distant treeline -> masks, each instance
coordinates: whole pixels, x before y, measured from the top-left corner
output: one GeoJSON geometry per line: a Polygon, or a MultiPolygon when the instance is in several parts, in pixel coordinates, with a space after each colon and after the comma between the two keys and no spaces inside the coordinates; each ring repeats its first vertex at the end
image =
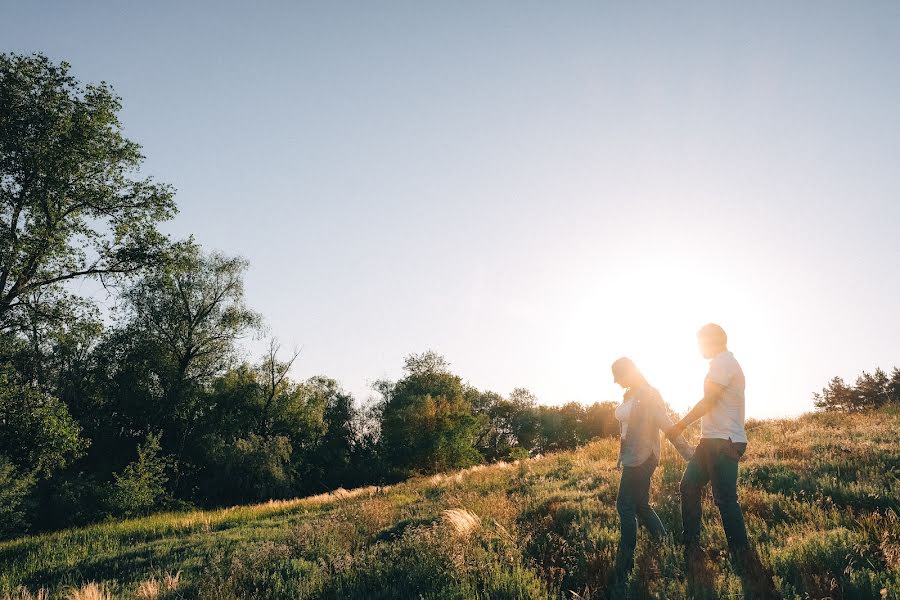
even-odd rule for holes
{"type": "Polygon", "coordinates": [[[900,369],[894,367],[890,376],[878,367],[873,373],[863,372],[857,378],[854,384],[848,384],[840,377],[835,377],[818,393],[813,394],[814,404],[818,409],[828,411],[857,411],[876,408],[890,404],[900,404],[900,369]]]}
{"type": "Polygon", "coordinates": [[[295,382],[286,375],[296,355],[285,358],[275,341],[253,365],[239,359],[240,339],[263,332],[262,318],[244,303],[243,278],[248,265],[239,258],[204,251],[192,240],[172,240],[158,226],[178,212],[171,187],[137,175],[143,158],[137,144],[123,137],[117,115],[122,102],[106,84],[82,85],[70,75],[67,63],[55,64],[42,55],[0,55],[0,536],[180,507],[226,505],[321,492],[343,486],[394,481],[403,477],[574,447],[594,437],[616,433],[612,404],[540,406],[529,392],[519,388],[507,396],[475,389],[451,372],[443,358],[431,352],[407,357],[403,379],[375,383],[376,400],[359,404],[334,380],[323,376],[295,382]],[[101,283],[107,292],[101,303],[76,293],[86,278],[101,283]]]}

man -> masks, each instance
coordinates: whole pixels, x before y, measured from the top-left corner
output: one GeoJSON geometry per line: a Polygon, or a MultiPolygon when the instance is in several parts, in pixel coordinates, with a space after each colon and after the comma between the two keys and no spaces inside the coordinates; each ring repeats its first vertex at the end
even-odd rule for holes
{"type": "Polygon", "coordinates": [[[710,323],[702,327],[697,334],[700,351],[703,357],[710,360],[710,368],[704,384],[704,396],[690,412],[667,432],[669,439],[677,439],[688,425],[701,418],[701,440],[687,466],[680,485],[683,527],[683,540],[689,551],[699,550],[701,526],[701,494],[707,482],[711,482],[714,500],[719,510],[729,547],[733,555],[742,555],[748,548],[746,529],[736,490],[739,460],[746,450],[747,439],[744,427],[745,392],[745,377],[739,364],[727,347],[727,335],[719,325],[710,323]]]}

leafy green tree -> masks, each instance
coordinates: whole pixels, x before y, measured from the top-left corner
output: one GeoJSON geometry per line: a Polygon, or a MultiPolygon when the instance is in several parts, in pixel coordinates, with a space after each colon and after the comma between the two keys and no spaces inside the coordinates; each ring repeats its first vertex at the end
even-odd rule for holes
{"type": "Polygon", "coordinates": [[[198,426],[200,435],[220,437],[225,440],[236,440],[250,431],[260,431],[263,418],[261,409],[262,401],[257,369],[249,363],[243,363],[230,369],[212,381],[205,403],[208,408],[203,415],[198,426]]]}
{"type": "MultiPolygon", "coordinates": [[[[83,85],[70,75],[68,63],[53,63],[42,55],[0,54],[0,381],[0,451],[11,462],[21,481],[34,481],[27,504],[45,507],[49,496],[60,490],[59,477],[84,451],[88,443],[79,433],[84,424],[104,420],[104,413],[96,408],[90,355],[100,331],[96,304],[75,294],[72,283],[89,279],[116,288],[147,268],[165,264],[176,247],[157,227],[176,213],[171,187],[137,175],[143,159],[138,145],[124,137],[118,117],[122,102],[106,83],[83,85]]],[[[53,522],[42,512],[39,522],[53,522]]]]}
{"type": "Polygon", "coordinates": [[[554,451],[573,449],[577,447],[581,441],[578,436],[581,428],[581,422],[584,416],[584,408],[576,402],[571,402],[561,406],[539,406],[538,413],[540,428],[538,450],[543,453],[554,451]]]}
{"type": "Polygon", "coordinates": [[[519,446],[531,452],[537,448],[540,434],[540,420],[537,408],[537,400],[533,393],[524,388],[516,388],[509,394],[509,400],[513,406],[513,413],[511,419],[511,428],[519,446]]]}
{"type": "Polygon", "coordinates": [[[619,424],[615,417],[615,409],[617,404],[613,402],[599,402],[591,405],[586,408],[581,422],[581,427],[578,435],[579,443],[585,443],[595,438],[602,437],[613,437],[619,435],[619,424]]]}
{"type": "Polygon", "coordinates": [[[891,377],[888,384],[888,391],[890,402],[895,403],[900,403],[900,368],[895,367],[892,371],[891,377]]]}
{"type": "Polygon", "coordinates": [[[110,498],[110,514],[128,517],[146,514],[163,506],[167,498],[167,461],[161,454],[159,435],[148,434],[145,441],[137,447],[137,458],[126,466],[121,473],[115,473],[113,489],[110,498]]]}
{"type": "Polygon", "coordinates": [[[106,83],[82,85],[70,75],[68,63],[54,64],[42,55],[0,54],[0,332],[22,332],[32,327],[35,321],[60,321],[72,312],[72,296],[62,284],[78,279],[95,277],[106,285],[166,259],[169,242],[156,225],[172,217],[176,211],[171,187],[134,177],[143,159],[138,145],[123,136],[117,115],[122,103],[106,83]]]}
{"type": "Polygon", "coordinates": [[[886,372],[879,368],[872,373],[862,372],[857,378],[853,386],[847,385],[841,377],[834,377],[820,393],[813,393],[813,399],[815,407],[820,410],[831,411],[858,411],[878,408],[888,404],[900,402],[900,369],[895,367],[889,377],[886,372]]]}
{"type": "Polygon", "coordinates": [[[828,411],[853,411],[859,409],[859,398],[857,393],[852,387],[847,385],[841,377],[835,377],[823,388],[821,393],[814,393],[813,397],[815,408],[828,411]]]}
{"type": "Polygon", "coordinates": [[[857,378],[855,388],[857,399],[857,404],[859,408],[876,408],[882,406],[890,401],[890,390],[889,388],[890,380],[885,372],[882,369],[878,368],[871,374],[865,371],[857,378]]]}
{"type": "Polygon", "coordinates": [[[35,481],[33,476],[21,473],[6,457],[0,454],[0,538],[10,536],[25,531],[29,524],[29,508],[28,504],[35,481]]]}
{"type": "Polygon", "coordinates": [[[516,409],[515,405],[498,394],[491,392],[478,393],[476,389],[474,396],[479,400],[479,406],[475,414],[483,417],[481,424],[481,432],[475,446],[487,461],[505,460],[518,444],[513,425],[513,420],[516,414],[516,409]]]}
{"type": "Polygon", "coordinates": [[[208,505],[234,501],[235,495],[246,501],[324,491],[370,479],[372,464],[363,479],[357,466],[357,437],[355,428],[358,418],[352,397],[343,392],[335,380],[318,375],[302,382],[293,382],[287,374],[297,355],[296,351],[285,361],[278,359],[279,347],[274,339],[258,365],[241,365],[216,378],[204,403],[208,408],[198,430],[202,435],[202,447],[210,450],[197,461],[203,465],[201,500],[208,505]],[[239,471],[255,462],[258,477],[250,474],[240,476],[239,471]]]}
{"type": "Polygon", "coordinates": [[[406,377],[392,384],[383,381],[377,388],[383,393],[381,412],[381,447],[388,464],[402,474],[417,473],[432,473],[476,464],[483,459],[475,447],[479,423],[466,396],[462,379],[451,373],[447,361],[435,353],[430,351],[422,354],[407,356],[404,369],[406,377]]]}
{"type": "Polygon", "coordinates": [[[191,468],[186,459],[200,422],[210,409],[208,392],[214,380],[236,361],[238,340],[259,327],[260,317],[244,303],[243,276],[247,266],[245,260],[216,254],[204,254],[195,245],[189,245],[166,267],[151,271],[124,292],[119,325],[98,348],[97,364],[105,366],[101,378],[102,396],[107,405],[101,409],[111,416],[107,430],[112,436],[96,431],[97,439],[105,439],[102,449],[107,452],[111,446],[121,452],[155,430],[161,432],[162,452],[175,458],[173,485],[177,485],[182,474],[191,468]]]}
{"type": "Polygon", "coordinates": [[[229,443],[223,443],[220,439],[218,444],[212,448],[213,456],[212,466],[218,470],[214,479],[216,486],[210,495],[213,502],[218,504],[229,503],[234,504],[281,498],[292,495],[294,480],[291,461],[292,447],[289,439],[281,435],[262,436],[255,433],[250,433],[229,443]]]}
{"type": "Polygon", "coordinates": [[[307,483],[305,487],[311,491],[318,489],[332,490],[338,487],[349,487],[367,482],[372,473],[367,474],[362,470],[367,467],[358,461],[357,445],[357,433],[354,427],[357,415],[352,396],[344,392],[335,380],[324,377],[315,377],[308,381],[307,385],[323,398],[322,425],[314,447],[307,453],[304,462],[307,466],[306,479],[307,483]]]}
{"type": "Polygon", "coordinates": [[[28,383],[17,380],[16,374],[8,368],[0,368],[0,454],[6,457],[21,474],[39,479],[48,478],[81,456],[89,443],[80,436],[80,427],[71,417],[64,404],[57,398],[28,383]]]}

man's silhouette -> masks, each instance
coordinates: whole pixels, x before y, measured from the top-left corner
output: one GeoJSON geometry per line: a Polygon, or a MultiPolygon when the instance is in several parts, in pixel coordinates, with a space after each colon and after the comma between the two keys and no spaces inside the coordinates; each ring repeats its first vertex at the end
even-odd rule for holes
{"type": "Polygon", "coordinates": [[[704,383],[704,396],[690,412],[666,433],[672,440],[682,434],[685,428],[699,418],[701,422],[701,440],[687,466],[680,485],[683,534],[689,570],[702,567],[703,556],[700,547],[702,509],[701,504],[702,493],[707,483],[711,483],[714,500],[719,510],[730,552],[747,589],[752,588],[753,597],[777,597],[768,575],[749,545],[744,519],[737,497],[738,464],[747,447],[747,439],[744,427],[745,397],[745,377],[739,363],[728,349],[726,332],[720,326],[712,323],[704,326],[697,332],[698,344],[703,357],[710,360],[709,370],[704,383]]]}

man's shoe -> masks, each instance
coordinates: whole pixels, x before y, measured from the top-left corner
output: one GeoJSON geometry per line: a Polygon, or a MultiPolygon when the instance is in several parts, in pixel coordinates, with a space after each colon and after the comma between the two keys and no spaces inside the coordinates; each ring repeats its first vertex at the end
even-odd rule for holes
{"type": "Polygon", "coordinates": [[[610,600],[626,600],[626,587],[623,579],[615,575],[613,575],[608,588],[608,596],[610,600]]]}
{"type": "Polygon", "coordinates": [[[705,561],[706,557],[702,547],[698,541],[692,541],[685,544],[684,551],[685,560],[688,565],[701,563],[701,562],[705,561]]]}
{"type": "Polygon", "coordinates": [[[711,567],[711,563],[699,543],[695,542],[687,545],[684,550],[686,579],[689,597],[698,598],[716,598],[715,585],[716,573],[711,567]]]}

